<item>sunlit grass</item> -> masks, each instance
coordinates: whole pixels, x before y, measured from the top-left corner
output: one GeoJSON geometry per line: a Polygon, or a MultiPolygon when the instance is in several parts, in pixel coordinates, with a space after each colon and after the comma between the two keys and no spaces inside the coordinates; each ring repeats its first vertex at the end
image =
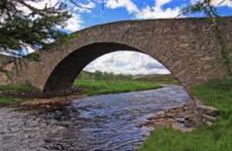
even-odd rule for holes
{"type": "Polygon", "coordinates": [[[192,89],[193,94],[207,105],[210,105],[218,108],[220,112],[220,115],[216,123],[211,127],[201,126],[196,130],[190,133],[182,133],[176,130],[163,128],[154,130],[151,135],[144,143],[141,147],[139,151],[231,151],[232,149],[232,79],[226,79],[224,80],[214,80],[202,85],[197,86],[192,89]]]}
{"type": "Polygon", "coordinates": [[[161,87],[157,84],[153,82],[147,82],[149,81],[143,82],[143,81],[125,80],[92,80],[94,79],[89,80],[77,79],[74,84],[74,85],[79,87],[82,88],[81,94],[92,95],[103,94],[114,93],[118,93],[125,92],[136,91],[152,89],[160,88],[161,87]]]}
{"type": "Polygon", "coordinates": [[[132,76],[128,75],[116,75],[112,73],[107,73],[99,72],[91,73],[83,71],[74,82],[74,86],[81,88],[81,94],[90,95],[104,94],[113,93],[118,93],[134,91],[146,90],[160,88],[160,85],[153,81],[138,80],[134,80],[132,76]]]}

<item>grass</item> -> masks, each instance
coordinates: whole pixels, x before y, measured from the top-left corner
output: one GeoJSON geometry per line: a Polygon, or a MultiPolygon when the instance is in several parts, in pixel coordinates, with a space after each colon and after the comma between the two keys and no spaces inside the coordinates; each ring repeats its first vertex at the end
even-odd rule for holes
{"type": "Polygon", "coordinates": [[[145,80],[137,80],[133,79],[133,77],[129,75],[125,75],[119,74],[121,75],[116,75],[112,73],[105,73],[97,71],[98,72],[93,73],[82,71],[75,81],[73,86],[76,86],[80,88],[82,88],[81,94],[88,95],[108,94],[109,93],[118,93],[136,91],[153,89],[160,88],[160,85],[155,82],[153,82],[145,80]]]}
{"type": "Polygon", "coordinates": [[[7,105],[12,105],[18,103],[20,100],[21,99],[17,99],[13,97],[9,97],[1,96],[0,99],[0,105],[4,105],[2,106],[7,105]]]}
{"type": "MultiPolygon", "coordinates": [[[[37,91],[38,90],[31,85],[29,84],[24,84],[22,85],[0,85],[0,90],[4,95],[4,93],[7,94],[11,94],[28,93],[32,93],[37,91]]],[[[23,100],[24,99],[20,99],[16,97],[10,96],[6,95],[8,96],[0,96],[0,105],[13,105],[23,100]]]]}
{"type": "Polygon", "coordinates": [[[4,93],[23,93],[27,92],[25,93],[30,93],[38,91],[36,88],[29,84],[25,84],[17,85],[12,84],[10,85],[0,85],[0,91],[4,93]]]}
{"type": "Polygon", "coordinates": [[[220,116],[218,118],[217,122],[211,127],[207,127],[203,125],[196,130],[190,133],[182,133],[173,129],[162,128],[154,130],[151,135],[144,143],[141,147],[139,151],[231,151],[232,149],[232,79],[225,79],[223,80],[214,80],[202,85],[197,86],[192,89],[193,94],[199,99],[205,103],[205,104],[213,106],[218,108],[220,112],[220,116]]]}
{"type": "Polygon", "coordinates": [[[104,94],[111,93],[117,93],[135,91],[144,90],[160,88],[161,87],[157,84],[150,82],[146,81],[146,82],[141,81],[129,80],[96,80],[92,79],[88,80],[84,79],[79,79],[74,82],[74,85],[79,87],[83,89],[81,93],[83,94],[90,95],[104,94]]]}
{"type": "MultiPolygon", "coordinates": [[[[132,76],[120,75],[115,75],[111,73],[106,73],[98,72],[94,73],[82,72],[81,73],[77,79],[74,83],[74,86],[80,87],[82,91],[81,90],[80,94],[85,95],[95,95],[100,94],[117,93],[135,91],[153,89],[159,88],[160,86],[154,82],[132,80],[132,76]]],[[[18,94],[22,93],[33,94],[33,92],[37,92],[38,90],[31,85],[29,84],[24,84],[22,85],[4,85],[0,86],[0,91],[6,94],[18,94]]],[[[16,103],[20,101],[22,101],[22,99],[18,99],[14,97],[6,97],[0,96],[0,105],[11,105],[16,103]]]]}

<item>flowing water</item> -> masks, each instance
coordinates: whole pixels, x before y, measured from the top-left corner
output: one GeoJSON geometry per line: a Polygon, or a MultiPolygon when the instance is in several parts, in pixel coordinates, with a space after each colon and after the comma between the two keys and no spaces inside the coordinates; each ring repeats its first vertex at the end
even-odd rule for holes
{"type": "Polygon", "coordinates": [[[62,107],[49,111],[21,111],[14,108],[0,108],[0,151],[55,151],[59,150],[64,151],[131,151],[138,149],[139,146],[149,134],[151,130],[147,127],[143,126],[148,120],[148,118],[152,116],[159,111],[181,106],[191,100],[189,96],[183,88],[179,86],[168,86],[161,89],[136,92],[104,95],[88,97],[83,99],[75,100],[68,106],[62,107]]]}

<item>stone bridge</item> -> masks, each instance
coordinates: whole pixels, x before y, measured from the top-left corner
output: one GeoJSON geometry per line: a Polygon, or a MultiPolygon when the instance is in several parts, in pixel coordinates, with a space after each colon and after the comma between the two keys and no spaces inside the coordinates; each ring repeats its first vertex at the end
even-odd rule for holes
{"type": "MultiPolygon", "coordinates": [[[[212,24],[208,19],[200,18],[190,19],[172,19],[150,20],[124,21],[91,27],[77,32],[70,36],[70,38],[61,44],[54,47],[48,50],[40,51],[40,62],[32,62],[22,59],[21,68],[19,72],[16,71],[12,65],[13,70],[11,73],[11,83],[30,83],[34,86],[46,92],[58,91],[70,88],[76,77],[85,66],[95,59],[107,53],[108,53],[120,50],[128,50],[141,52],[149,55],[160,62],[169,69],[176,78],[187,88],[193,85],[206,81],[210,79],[223,77],[226,73],[220,57],[220,47],[213,31],[212,24]]],[[[232,55],[232,17],[221,18],[220,26],[222,34],[224,35],[224,39],[227,44],[227,50],[230,50],[230,54],[232,55]]]]}

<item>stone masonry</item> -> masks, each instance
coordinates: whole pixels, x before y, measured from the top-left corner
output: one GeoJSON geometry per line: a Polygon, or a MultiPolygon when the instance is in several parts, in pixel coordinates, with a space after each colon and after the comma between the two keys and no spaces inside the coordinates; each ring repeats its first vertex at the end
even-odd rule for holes
{"type": "MultiPolygon", "coordinates": [[[[166,66],[179,81],[187,88],[193,85],[215,78],[219,78],[225,76],[225,69],[220,58],[219,46],[212,29],[212,25],[209,19],[199,18],[190,18],[186,19],[170,19],[150,20],[124,21],[91,27],[74,33],[68,41],[65,41],[63,45],[55,46],[49,50],[40,51],[40,62],[33,62],[22,59],[20,69],[16,73],[16,67],[11,67],[11,78],[7,83],[30,83],[34,86],[45,92],[54,91],[58,91],[70,88],[74,80],[81,70],[88,64],[95,59],[107,53],[122,50],[138,51],[147,54],[156,59],[166,66]]],[[[226,42],[227,50],[230,50],[230,55],[232,55],[232,17],[226,17],[221,19],[220,26],[226,42]]]]}

